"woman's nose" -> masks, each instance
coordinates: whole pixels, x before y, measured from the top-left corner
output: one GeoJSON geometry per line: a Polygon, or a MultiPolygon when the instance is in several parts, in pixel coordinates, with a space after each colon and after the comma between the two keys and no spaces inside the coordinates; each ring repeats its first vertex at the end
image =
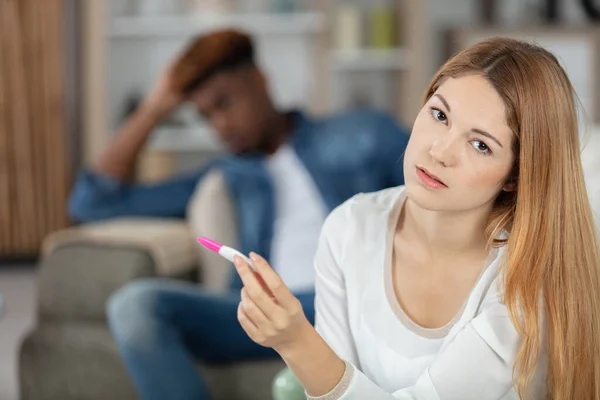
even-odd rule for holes
{"type": "Polygon", "coordinates": [[[456,156],[457,152],[455,148],[458,139],[450,134],[446,134],[444,138],[439,138],[433,142],[429,150],[429,154],[432,158],[435,163],[440,164],[447,167],[456,164],[456,156]]]}

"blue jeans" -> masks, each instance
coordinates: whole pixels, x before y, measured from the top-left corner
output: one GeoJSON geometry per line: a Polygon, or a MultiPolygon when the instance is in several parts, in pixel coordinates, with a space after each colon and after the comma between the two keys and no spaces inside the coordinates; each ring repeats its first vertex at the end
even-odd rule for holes
{"type": "MultiPolygon", "coordinates": [[[[114,294],[109,301],[107,308],[110,327],[138,392],[144,400],[210,399],[209,394],[196,366],[197,359],[207,363],[228,363],[236,361],[272,358],[278,356],[274,350],[257,345],[246,334],[237,320],[237,309],[240,299],[240,292],[223,294],[209,291],[195,284],[170,280],[149,278],[132,282],[114,294]]],[[[310,322],[314,324],[314,293],[297,295],[310,322]]]]}

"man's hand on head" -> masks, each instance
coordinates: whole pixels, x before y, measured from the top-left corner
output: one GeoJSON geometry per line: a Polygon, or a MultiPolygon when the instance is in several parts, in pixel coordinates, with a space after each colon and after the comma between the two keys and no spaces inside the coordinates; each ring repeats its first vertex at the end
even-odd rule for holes
{"type": "Polygon", "coordinates": [[[176,89],[173,83],[173,76],[174,64],[171,64],[164,69],[159,76],[152,89],[146,97],[143,104],[143,108],[149,112],[154,113],[161,119],[167,116],[183,103],[185,96],[183,93],[176,89]]]}

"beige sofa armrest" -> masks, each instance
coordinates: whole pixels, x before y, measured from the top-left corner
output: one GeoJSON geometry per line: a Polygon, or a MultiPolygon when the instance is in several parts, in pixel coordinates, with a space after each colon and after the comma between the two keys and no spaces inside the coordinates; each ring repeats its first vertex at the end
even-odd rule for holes
{"type": "Polygon", "coordinates": [[[43,256],[49,255],[59,247],[67,245],[87,243],[108,245],[116,247],[135,247],[145,249],[154,260],[156,267],[156,274],[160,276],[177,276],[191,271],[197,265],[198,255],[195,241],[185,221],[170,219],[146,218],[119,218],[111,220],[87,224],[58,231],[51,234],[44,240],[42,251],[43,256]]]}
{"type": "MultiPolygon", "coordinates": [[[[197,187],[188,204],[187,211],[187,223],[194,236],[206,236],[226,245],[234,247],[238,247],[238,234],[236,214],[233,200],[229,191],[222,171],[215,169],[207,174],[197,187]]],[[[196,250],[198,255],[200,268],[199,275],[203,285],[213,290],[220,291],[228,291],[233,272],[229,261],[201,246],[197,246],[196,250]]]]}

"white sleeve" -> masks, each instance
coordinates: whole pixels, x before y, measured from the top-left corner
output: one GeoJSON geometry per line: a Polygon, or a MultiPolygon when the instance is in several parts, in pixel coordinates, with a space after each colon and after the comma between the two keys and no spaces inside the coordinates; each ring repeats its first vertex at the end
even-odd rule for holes
{"type": "MultiPolygon", "coordinates": [[[[347,365],[346,377],[345,390],[334,397],[326,395],[322,399],[333,400],[367,399],[374,400],[490,400],[503,399],[511,391],[513,384],[512,378],[513,366],[520,339],[509,318],[506,308],[499,303],[491,305],[459,332],[424,373],[419,378],[413,386],[401,389],[393,393],[388,393],[378,386],[352,365],[347,365]]],[[[533,398],[540,398],[534,393],[533,398]]]]}
{"type": "Polygon", "coordinates": [[[317,331],[340,358],[357,365],[357,355],[350,328],[347,303],[345,282],[343,272],[340,266],[339,260],[342,256],[343,244],[340,237],[344,232],[342,209],[338,208],[328,216],[322,228],[314,263],[316,271],[315,286],[316,293],[315,298],[315,326],[317,331]]]}

